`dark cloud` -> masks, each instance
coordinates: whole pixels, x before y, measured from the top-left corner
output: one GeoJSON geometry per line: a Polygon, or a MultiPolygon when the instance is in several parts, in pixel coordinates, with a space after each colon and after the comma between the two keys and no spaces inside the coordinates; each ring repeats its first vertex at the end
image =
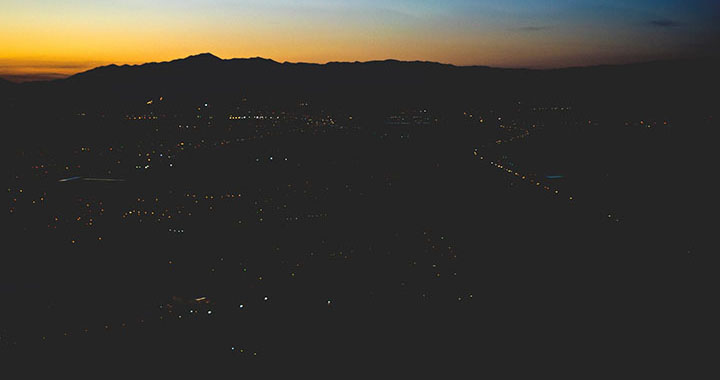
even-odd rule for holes
{"type": "Polygon", "coordinates": [[[28,74],[0,73],[0,78],[12,82],[21,83],[19,82],[40,81],[45,81],[65,78],[70,76],[66,74],[54,73],[34,73],[28,74]]]}
{"type": "Polygon", "coordinates": [[[678,22],[673,20],[667,19],[659,19],[657,20],[651,20],[650,23],[653,26],[664,28],[671,28],[676,27],[682,25],[678,22]]]}

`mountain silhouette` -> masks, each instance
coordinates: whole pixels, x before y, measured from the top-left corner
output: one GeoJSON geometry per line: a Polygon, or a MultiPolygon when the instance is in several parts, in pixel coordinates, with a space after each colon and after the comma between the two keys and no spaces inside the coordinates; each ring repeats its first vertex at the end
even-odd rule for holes
{"type": "Polygon", "coordinates": [[[342,109],[356,114],[367,113],[382,115],[407,107],[425,107],[441,114],[455,114],[469,108],[490,109],[514,104],[569,105],[597,114],[642,116],[646,111],[686,113],[708,107],[713,100],[703,94],[717,88],[716,71],[718,59],[683,60],[545,70],[495,68],[482,66],[458,66],[433,62],[388,60],[364,62],[332,62],[325,64],[279,62],[262,58],[224,59],[205,53],[171,61],[133,65],[107,65],[58,80],[18,83],[0,82],[0,96],[4,99],[0,111],[9,112],[18,124],[29,126],[25,130],[46,130],[60,118],[84,112],[120,115],[137,109],[151,99],[162,97],[177,110],[194,109],[198,104],[209,103],[230,107],[248,98],[256,105],[276,109],[308,102],[322,109],[342,109]]]}
{"type": "Polygon", "coordinates": [[[671,61],[549,70],[505,69],[476,66],[458,66],[429,62],[408,62],[393,60],[363,62],[318,64],[278,62],[264,58],[221,59],[207,52],[174,61],[136,65],[110,65],[100,67],[62,79],[44,82],[27,82],[18,86],[18,96],[42,101],[50,99],[68,104],[83,104],[90,106],[133,104],[152,97],[163,96],[181,101],[196,102],[243,96],[275,101],[295,101],[299,98],[323,102],[352,104],[425,103],[431,105],[441,103],[463,105],[514,99],[523,100],[575,99],[579,97],[596,100],[607,97],[628,99],[630,92],[643,97],[667,94],[669,90],[686,92],[703,83],[718,60],[671,61]]]}
{"type": "Polygon", "coordinates": [[[0,91],[7,90],[14,87],[15,85],[15,83],[9,81],[2,78],[0,78],[0,91]]]}

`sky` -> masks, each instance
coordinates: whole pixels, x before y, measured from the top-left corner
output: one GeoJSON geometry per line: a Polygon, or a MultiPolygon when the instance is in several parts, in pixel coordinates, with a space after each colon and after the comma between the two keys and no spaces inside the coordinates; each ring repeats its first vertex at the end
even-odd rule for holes
{"type": "Polygon", "coordinates": [[[549,68],[692,57],[718,50],[720,5],[717,0],[433,0],[71,0],[0,0],[0,76],[20,81],[65,76],[105,64],[135,64],[176,59],[208,51],[222,58],[260,57],[293,62],[362,61],[388,59],[433,61],[461,65],[485,65],[503,67],[549,68]]]}

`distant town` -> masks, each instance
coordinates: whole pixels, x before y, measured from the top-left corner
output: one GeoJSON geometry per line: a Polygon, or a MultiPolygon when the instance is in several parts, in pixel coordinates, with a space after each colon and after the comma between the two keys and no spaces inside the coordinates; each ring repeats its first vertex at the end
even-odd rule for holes
{"type": "Polygon", "coordinates": [[[382,109],[357,107],[301,97],[278,103],[242,94],[229,98],[180,102],[174,93],[159,93],[108,107],[75,103],[52,113],[55,122],[48,123],[25,112],[39,106],[14,96],[11,123],[30,131],[9,147],[7,251],[2,255],[0,289],[7,306],[0,328],[0,350],[6,355],[107,352],[157,352],[244,359],[323,355],[454,355],[459,346],[476,341],[479,325],[501,326],[487,338],[498,342],[535,331],[524,318],[552,326],[569,313],[591,324],[598,316],[588,309],[624,304],[624,309],[644,313],[630,301],[643,285],[668,290],[667,297],[687,297],[669,290],[696,286],[692,263],[706,253],[699,242],[697,210],[706,203],[691,181],[705,170],[695,148],[699,131],[713,129],[717,110],[698,108],[691,112],[645,107],[635,112],[611,111],[569,96],[559,101],[523,100],[522,92],[513,99],[455,107],[429,102],[385,102],[382,109]],[[398,347],[379,343],[398,333],[398,347]]]}

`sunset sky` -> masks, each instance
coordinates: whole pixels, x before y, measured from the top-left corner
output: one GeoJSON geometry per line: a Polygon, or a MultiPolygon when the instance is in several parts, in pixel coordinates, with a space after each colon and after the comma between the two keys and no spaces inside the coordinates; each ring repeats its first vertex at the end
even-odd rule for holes
{"type": "Polygon", "coordinates": [[[481,65],[540,68],[628,62],[705,55],[718,47],[720,0],[565,0],[543,1],[519,0],[267,0],[0,0],[0,76],[17,80],[37,79],[64,76],[109,63],[128,64],[169,60],[208,51],[222,58],[261,56],[279,61],[325,62],[387,59],[426,60],[463,65],[481,65]]]}

